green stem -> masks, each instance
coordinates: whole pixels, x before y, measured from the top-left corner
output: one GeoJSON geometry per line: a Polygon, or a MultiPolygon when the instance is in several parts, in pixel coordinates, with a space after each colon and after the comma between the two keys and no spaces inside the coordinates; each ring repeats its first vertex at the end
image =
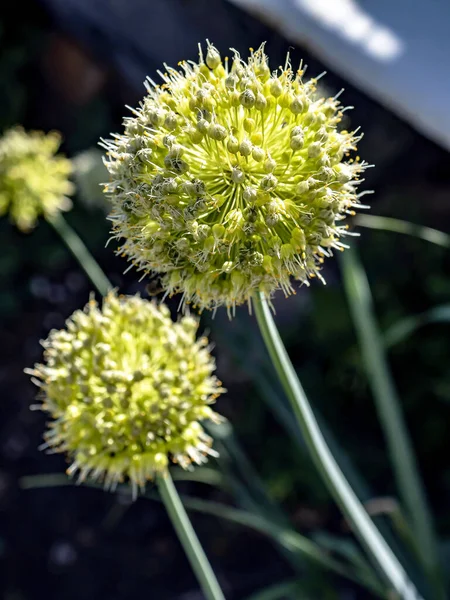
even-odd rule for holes
{"type": "Polygon", "coordinates": [[[432,520],[427,504],[411,442],[401,409],[401,404],[388,366],[373,309],[371,292],[367,277],[354,249],[344,253],[341,263],[344,284],[359,343],[379,418],[392,462],[400,497],[412,525],[417,550],[427,573],[436,586],[436,598],[445,598],[440,579],[439,556],[432,520]]]}
{"type": "Polygon", "coordinates": [[[307,398],[285,349],[272,316],[264,294],[259,292],[254,297],[255,312],[259,327],[273,364],[300,426],[309,450],[316,466],[331,494],[352,526],[361,543],[366,549],[388,584],[403,600],[419,600],[421,597],[400,563],[368,515],[361,503],[349,485],[327,445],[307,398]]]}
{"type": "Polygon", "coordinates": [[[160,495],[176,532],[207,600],[225,600],[225,599],[214,573],[197,537],[181,501],[169,472],[158,476],[157,481],[160,495]]]}
{"type": "MultiPolygon", "coordinates": [[[[207,600],[225,600],[217,580],[186,513],[169,472],[165,474],[158,476],[157,481],[160,495],[174,527],[207,600]]],[[[81,239],[60,214],[47,219],[71,251],[93,284],[101,295],[105,296],[112,287],[110,282],[81,239]]]]}
{"type": "Polygon", "coordinates": [[[48,223],[52,226],[62,239],[79,263],[95,287],[102,296],[106,295],[112,287],[111,284],[101,268],[95,260],[84,243],[78,235],[67,222],[61,214],[57,213],[51,217],[47,217],[48,223]]]}

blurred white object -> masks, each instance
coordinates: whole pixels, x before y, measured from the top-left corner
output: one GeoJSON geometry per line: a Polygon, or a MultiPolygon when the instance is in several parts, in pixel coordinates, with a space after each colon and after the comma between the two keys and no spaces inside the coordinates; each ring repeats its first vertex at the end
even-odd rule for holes
{"type": "Polygon", "coordinates": [[[103,152],[96,148],[91,148],[76,155],[72,160],[74,168],[74,178],[78,194],[78,198],[90,209],[99,209],[109,213],[110,205],[104,193],[102,184],[108,181],[109,175],[103,163],[103,152]]]}
{"type": "Polygon", "coordinates": [[[278,29],[290,40],[306,47],[343,77],[381,102],[431,139],[450,150],[450,2],[445,0],[230,0],[235,4],[261,17],[267,22],[278,29]]]}

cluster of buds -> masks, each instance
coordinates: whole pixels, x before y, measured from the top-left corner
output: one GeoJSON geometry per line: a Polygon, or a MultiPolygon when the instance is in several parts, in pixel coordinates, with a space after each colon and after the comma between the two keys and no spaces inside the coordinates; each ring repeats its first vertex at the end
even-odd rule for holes
{"type": "Polygon", "coordinates": [[[18,127],[7,131],[0,140],[0,215],[8,213],[11,220],[21,231],[29,231],[35,227],[40,216],[49,217],[60,211],[68,210],[71,206],[71,202],[67,196],[73,193],[73,184],[68,180],[73,169],[70,160],[63,156],[57,154],[61,141],[59,134],[52,132],[46,135],[41,132],[35,131],[27,133],[22,128],[18,127]]]}
{"type": "Polygon", "coordinates": [[[173,323],[168,308],[137,297],[119,297],[113,291],[105,298],[101,309],[93,300],[82,310],[76,311],[68,320],[64,330],[53,330],[42,344],[45,349],[44,362],[27,371],[39,387],[42,403],[37,407],[51,415],[45,446],[54,451],[67,453],[72,462],[68,470],[70,475],[78,472],[81,482],[87,478],[103,481],[107,488],[113,488],[126,478],[132,483],[133,494],[158,472],[166,471],[170,459],[186,469],[193,463],[201,463],[212,453],[211,439],[205,432],[200,422],[204,420],[220,421],[220,417],[210,406],[223,389],[213,373],[215,365],[205,337],[195,338],[199,321],[188,315],[173,323]]]}
{"type": "Polygon", "coordinates": [[[219,52],[209,43],[205,57],[200,50],[199,63],[181,62],[179,70],[166,67],[161,87],[150,80],[145,84],[148,93],[131,117],[124,119],[124,133],[102,142],[107,151],[106,165],[111,176],[104,188],[113,205],[111,217],[114,235],[122,241],[119,252],[127,256],[140,271],[158,273],[167,293],[182,293],[184,302],[192,302],[200,308],[231,307],[248,300],[257,289],[269,294],[280,287],[287,295],[293,291],[291,277],[305,283],[319,274],[324,257],[344,247],[341,238],[347,231],[341,221],[359,205],[357,186],[360,174],[367,165],[349,157],[360,137],[356,133],[339,129],[344,110],[337,99],[318,96],[316,80],[303,81],[303,69],[293,71],[288,57],[284,66],[271,73],[263,46],[252,52],[245,63],[236,51],[230,61],[221,59],[219,52]]]}

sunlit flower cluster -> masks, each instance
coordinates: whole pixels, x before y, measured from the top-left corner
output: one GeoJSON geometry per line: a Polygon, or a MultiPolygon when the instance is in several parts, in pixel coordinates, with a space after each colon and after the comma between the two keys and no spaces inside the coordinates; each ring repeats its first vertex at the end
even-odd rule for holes
{"type": "Polygon", "coordinates": [[[57,155],[61,140],[59,134],[52,132],[47,135],[39,131],[25,132],[22,128],[18,127],[6,132],[0,140],[0,215],[8,213],[11,220],[21,231],[28,231],[35,227],[40,216],[49,217],[58,212],[70,209],[71,203],[67,196],[73,193],[73,184],[68,180],[73,169],[70,160],[61,155],[57,155]]]}
{"type": "Polygon", "coordinates": [[[223,390],[219,381],[213,374],[215,367],[205,336],[196,340],[198,321],[187,314],[177,322],[172,321],[168,308],[137,297],[120,297],[111,292],[104,300],[101,309],[93,300],[82,310],[77,311],[68,319],[65,329],[51,331],[48,338],[42,343],[45,349],[44,362],[27,371],[40,388],[41,408],[51,416],[45,446],[56,452],[66,452],[72,462],[68,470],[70,476],[78,471],[80,480],[90,479],[103,481],[109,489],[125,479],[129,479],[135,492],[158,472],[166,471],[170,459],[187,469],[192,463],[202,463],[208,454],[213,454],[211,439],[205,432],[200,421],[207,419],[217,422],[221,419],[210,406],[223,390]]]}
{"type": "Polygon", "coordinates": [[[192,302],[201,308],[213,308],[222,304],[231,307],[248,300],[257,289],[269,294],[280,287],[287,295],[293,291],[291,276],[303,282],[318,275],[324,258],[344,246],[340,239],[347,231],[341,220],[359,204],[357,191],[358,177],[367,165],[349,157],[359,138],[358,134],[338,129],[344,112],[337,98],[324,98],[317,95],[316,80],[303,81],[303,69],[293,70],[288,57],[284,66],[271,73],[263,46],[250,54],[247,63],[234,51],[231,61],[223,61],[218,51],[209,42],[206,57],[200,52],[199,63],[181,62],[179,70],[167,67],[160,87],[150,80],[146,84],[148,93],[131,117],[124,120],[124,133],[104,142],[110,179],[105,189],[113,204],[112,219],[115,236],[124,240],[120,249],[140,271],[160,273],[163,287],[170,293],[182,292],[184,302],[192,302]]]}

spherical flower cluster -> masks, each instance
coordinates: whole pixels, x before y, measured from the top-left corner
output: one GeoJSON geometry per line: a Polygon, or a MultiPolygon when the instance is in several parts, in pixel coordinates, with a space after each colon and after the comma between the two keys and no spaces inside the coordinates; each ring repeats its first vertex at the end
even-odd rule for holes
{"type": "Polygon", "coordinates": [[[42,132],[34,131],[28,133],[18,126],[6,132],[0,140],[0,215],[8,213],[12,222],[23,231],[28,231],[35,227],[39,216],[49,217],[59,211],[67,210],[71,207],[71,203],[67,196],[73,193],[73,185],[68,179],[72,171],[71,161],[61,155],[56,155],[61,141],[58,133],[52,132],[46,135],[42,132]]]}
{"type": "Polygon", "coordinates": [[[160,273],[163,286],[169,293],[183,292],[185,302],[193,302],[201,308],[212,308],[224,304],[230,307],[248,300],[257,288],[268,294],[280,287],[287,294],[292,292],[291,276],[303,282],[318,275],[323,258],[344,247],[340,240],[347,228],[339,222],[359,204],[357,191],[358,177],[366,165],[348,157],[361,136],[338,128],[344,112],[337,98],[318,97],[315,79],[304,82],[302,69],[293,71],[288,57],[284,66],[271,73],[263,45],[244,62],[235,50],[229,63],[209,42],[206,57],[200,51],[199,63],[181,62],[179,71],[166,66],[161,87],[150,80],[146,85],[148,94],[130,118],[124,120],[124,133],[102,143],[107,151],[106,165],[111,178],[105,189],[113,204],[111,219],[116,237],[125,239],[119,252],[127,256],[140,271],[160,273]]]}
{"type": "Polygon", "coordinates": [[[104,299],[102,309],[93,300],[82,310],[77,311],[68,319],[65,329],[51,331],[48,338],[42,343],[45,349],[44,362],[27,371],[40,388],[41,408],[52,417],[44,446],[59,452],[67,452],[72,463],[67,472],[71,475],[78,472],[81,481],[87,478],[104,481],[106,487],[113,488],[126,478],[131,482],[134,493],[158,472],[166,470],[170,459],[187,469],[193,463],[202,463],[208,454],[214,454],[210,439],[199,422],[207,418],[217,422],[221,419],[210,407],[223,388],[213,373],[215,366],[205,336],[195,340],[199,321],[186,315],[177,322],[172,321],[168,308],[137,297],[119,297],[112,292],[104,299]]]}

